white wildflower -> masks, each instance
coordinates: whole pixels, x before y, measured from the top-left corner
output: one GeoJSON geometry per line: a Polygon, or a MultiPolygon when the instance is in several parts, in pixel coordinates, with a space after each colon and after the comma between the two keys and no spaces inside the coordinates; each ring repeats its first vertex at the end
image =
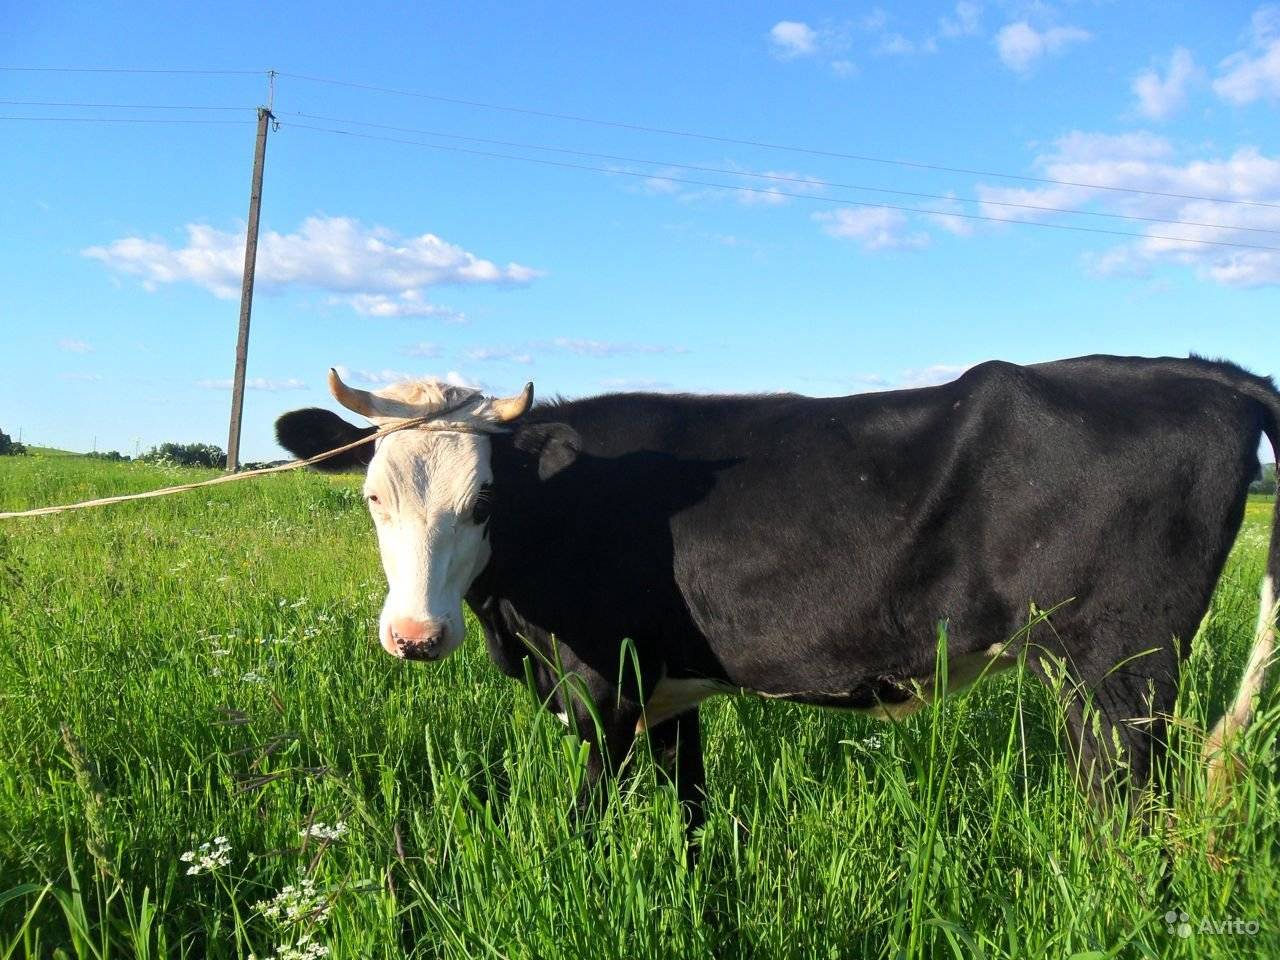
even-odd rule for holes
{"type": "Polygon", "coordinates": [[[348,832],[348,828],[346,822],[341,820],[330,826],[320,821],[313,823],[298,832],[300,836],[332,841],[338,840],[348,832]]]}
{"type": "Polygon", "coordinates": [[[877,733],[872,734],[860,740],[842,740],[841,743],[863,752],[873,752],[878,751],[885,746],[886,740],[883,734],[877,733]]]}
{"type": "Polygon", "coordinates": [[[196,875],[229,865],[231,848],[228,838],[224,836],[220,836],[209,842],[201,844],[196,850],[188,851],[181,854],[179,860],[191,864],[186,871],[187,875],[196,875]]]}
{"type": "MultiPolygon", "coordinates": [[[[319,958],[328,956],[330,951],[328,947],[316,941],[308,934],[304,934],[291,944],[285,944],[277,947],[275,953],[264,960],[315,960],[319,958]]],[[[250,953],[249,960],[259,960],[254,955],[250,953]]]]}
{"type": "Polygon", "coordinates": [[[268,682],[266,677],[256,671],[251,670],[243,674],[240,679],[243,683],[258,684],[264,684],[268,682]]]}
{"type": "Polygon", "coordinates": [[[288,924],[304,922],[313,923],[322,923],[328,919],[331,908],[330,900],[324,895],[316,892],[314,882],[307,877],[297,885],[288,885],[282,888],[272,900],[255,903],[255,909],[265,917],[281,924],[288,924]]]}

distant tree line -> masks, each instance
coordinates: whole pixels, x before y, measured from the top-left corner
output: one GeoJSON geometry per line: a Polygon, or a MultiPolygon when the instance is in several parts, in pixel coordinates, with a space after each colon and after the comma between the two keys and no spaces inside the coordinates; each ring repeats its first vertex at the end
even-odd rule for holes
{"type": "Polygon", "coordinates": [[[182,444],[170,442],[165,442],[140,455],[138,459],[143,462],[166,463],[184,466],[192,466],[218,468],[226,468],[226,453],[216,445],[201,443],[182,444]]]}
{"type": "Polygon", "coordinates": [[[183,443],[165,442],[148,450],[134,458],[114,450],[100,452],[96,451],[84,455],[88,457],[113,462],[127,462],[132,460],[148,463],[218,468],[226,468],[226,453],[216,445],[201,443],[183,443]]]}
{"type": "Polygon", "coordinates": [[[27,453],[27,449],[25,445],[17,441],[13,441],[9,435],[0,429],[0,456],[7,456],[22,455],[27,453]]]}
{"type": "Polygon", "coordinates": [[[1259,476],[1250,486],[1250,492],[1275,495],[1277,491],[1276,465],[1272,463],[1263,465],[1260,471],[1259,476]]]}

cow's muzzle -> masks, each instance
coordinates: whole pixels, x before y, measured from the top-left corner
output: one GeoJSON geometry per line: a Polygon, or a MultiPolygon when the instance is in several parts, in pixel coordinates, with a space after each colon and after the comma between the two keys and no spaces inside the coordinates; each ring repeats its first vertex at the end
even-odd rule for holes
{"type": "Polygon", "coordinates": [[[406,660],[430,661],[439,659],[449,651],[446,642],[446,625],[439,621],[422,621],[410,618],[396,618],[390,622],[382,638],[382,645],[387,652],[406,660]]]}

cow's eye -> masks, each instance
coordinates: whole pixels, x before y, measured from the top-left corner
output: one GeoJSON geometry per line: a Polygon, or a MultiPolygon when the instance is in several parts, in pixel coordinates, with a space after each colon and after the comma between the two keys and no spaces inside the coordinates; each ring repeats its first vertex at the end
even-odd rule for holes
{"type": "Polygon", "coordinates": [[[373,506],[377,506],[382,502],[376,493],[366,493],[366,499],[369,504],[373,506]]]}
{"type": "Polygon", "coordinates": [[[481,488],[472,508],[472,521],[478,525],[482,525],[488,521],[492,508],[492,486],[486,483],[481,488]]]}

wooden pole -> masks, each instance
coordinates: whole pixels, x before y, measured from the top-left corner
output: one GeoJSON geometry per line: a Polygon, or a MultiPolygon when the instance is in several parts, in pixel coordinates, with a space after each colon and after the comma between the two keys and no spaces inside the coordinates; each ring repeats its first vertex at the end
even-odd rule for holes
{"type": "Polygon", "coordinates": [[[261,201],[263,173],[268,123],[273,117],[270,108],[265,106],[258,109],[258,119],[244,262],[238,336],[236,351],[226,469],[232,473],[239,469],[239,454],[248,342],[253,294],[261,201]]]}

